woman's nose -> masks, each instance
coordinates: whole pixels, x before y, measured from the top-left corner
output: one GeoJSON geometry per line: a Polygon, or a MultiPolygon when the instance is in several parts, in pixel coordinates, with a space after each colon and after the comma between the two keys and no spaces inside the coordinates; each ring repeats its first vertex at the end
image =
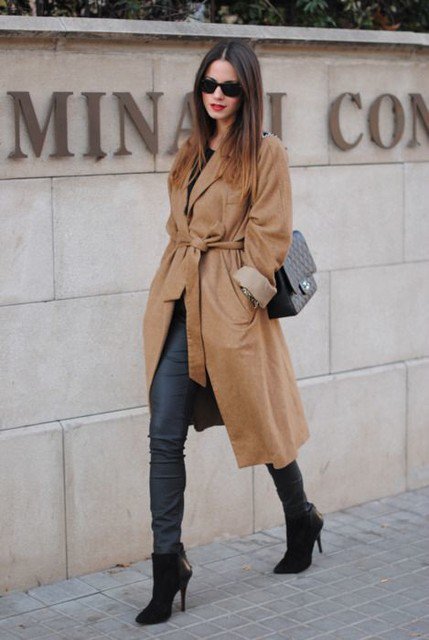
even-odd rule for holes
{"type": "Polygon", "coordinates": [[[224,97],[224,95],[220,86],[217,86],[215,91],[214,94],[215,97],[220,98],[224,97]]]}

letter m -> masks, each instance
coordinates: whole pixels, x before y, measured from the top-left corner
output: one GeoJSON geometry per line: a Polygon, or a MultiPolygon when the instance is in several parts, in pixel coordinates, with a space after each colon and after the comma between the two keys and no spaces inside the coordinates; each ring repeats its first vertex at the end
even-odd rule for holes
{"type": "Polygon", "coordinates": [[[33,106],[29,92],[21,92],[9,91],[8,94],[12,96],[14,104],[15,144],[15,150],[9,154],[8,158],[23,158],[28,156],[22,152],[20,145],[20,112],[26,127],[32,148],[36,157],[40,157],[45,139],[48,126],[51,118],[52,112],[54,113],[54,135],[56,152],[51,154],[50,157],[59,157],[74,156],[75,154],[68,152],[67,131],[67,98],[73,92],[53,92],[49,111],[46,117],[43,129],[40,126],[33,106]]]}

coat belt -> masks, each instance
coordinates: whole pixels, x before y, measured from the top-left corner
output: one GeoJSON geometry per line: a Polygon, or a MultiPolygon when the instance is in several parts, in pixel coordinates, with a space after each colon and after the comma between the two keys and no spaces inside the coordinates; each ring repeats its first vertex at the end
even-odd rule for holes
{"type": "Polygon", "coordinates": [[[204,348],[201,329],[200,294],[199,262],[202,253],[212,249],[243,249],[245,240],[227,241],[219,240],[223,236],[224,228],[221,223],[213,227],[212,232],[203,238],[199,237],[192,237],[188,234],[179,233],[176,238],[176,246],[184,245],[190,247],[186,251],[185,257],[186,295],[186,321],[188,349],[188,376],[206,388],[207,382],[204,348]]]}

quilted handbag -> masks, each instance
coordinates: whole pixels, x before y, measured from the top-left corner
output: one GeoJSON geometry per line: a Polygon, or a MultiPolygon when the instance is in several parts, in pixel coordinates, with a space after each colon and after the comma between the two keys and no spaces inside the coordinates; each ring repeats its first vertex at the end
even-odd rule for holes
{"type": "Polygon", "coordinates": [[[284,264],[275,274],[277,292],[267,304],[267,310],[270,318],[274,318],[297,315],[308,302],[317,290],[317,284],[312,274],[316,271],[316,265],[302,233],[298,230],[294,230],[292,242],[289,248],[284,264]]]}

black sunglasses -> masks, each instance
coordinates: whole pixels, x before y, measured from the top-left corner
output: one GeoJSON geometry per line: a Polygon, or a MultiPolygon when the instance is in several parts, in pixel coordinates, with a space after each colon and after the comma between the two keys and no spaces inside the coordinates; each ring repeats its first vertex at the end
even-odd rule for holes
{"type": "Polygon", "coordinates": [[[241,95],[242,91],[242,85],[238,82],[229,82],[219,83],[211,78],[207,77],[201,80],[200,85],[201,91],[211,94],[215,92],[218,86],[220,86],[225,96],[230,97],[237,97],[241,95]]]}

